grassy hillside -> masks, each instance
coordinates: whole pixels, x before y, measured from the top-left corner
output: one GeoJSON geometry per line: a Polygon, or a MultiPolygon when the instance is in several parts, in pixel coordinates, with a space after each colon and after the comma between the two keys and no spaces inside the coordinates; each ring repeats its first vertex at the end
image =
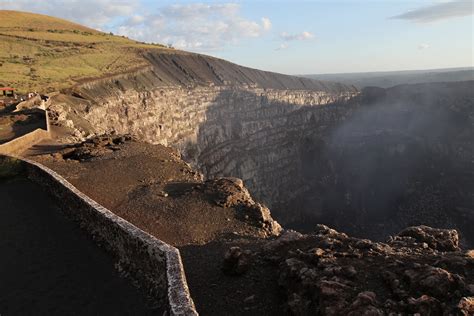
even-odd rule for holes
{"type": "Polygon", "coordinates": [[[73,85],[78,80],[91,77],[98,77],[121,72],[148,64],[140,55],[145,50],[169,50],[161,45],[152,45],[141,43],[122,37],[97,31],[62,19],[36,14],[14,11],[0,10],[0,86],[13,86],[24,92],[37,90],[43,92],[52,91],[73,85]]]}

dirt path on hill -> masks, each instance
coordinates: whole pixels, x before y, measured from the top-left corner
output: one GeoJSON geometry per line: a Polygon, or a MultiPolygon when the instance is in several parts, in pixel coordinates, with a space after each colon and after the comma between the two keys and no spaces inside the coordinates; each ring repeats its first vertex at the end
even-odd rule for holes
{"type": "Polygon", "coordinates": [[[142,293],[130,283],[128,279],[122,278],[114,268],[114,261],[80,230],[76,224],[69,220],[59,211],[55,201],[45,194],[41,187],[26,179],[19,178],[0,182],[0,255],[0,315],[141,315],[162,314],[160,310],[151,306],[142,293]]]}

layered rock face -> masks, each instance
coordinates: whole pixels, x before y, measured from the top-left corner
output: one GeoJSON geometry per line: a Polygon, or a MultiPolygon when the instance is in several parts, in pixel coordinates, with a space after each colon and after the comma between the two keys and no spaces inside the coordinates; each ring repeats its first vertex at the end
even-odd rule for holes
{"type": "Polygon", "coordinates": [[[298,159],[302,138],[310,132],[305,126],[320,124],[317,128],[323,130],[343,119],[350,108],[345,107],[345,100],[352,96],[352,92],[333,94],[318,91],[251,89],[227,87],[194,88],[189,90],[181,87],[162,88],[149,92],[128,91],[97,106],[86,105],[80,112],[81,120],[86,120],[87,127],[83,129],[79,123],[74,125],[89,133],[100,134],[114,132],[121,134],[130,133],[145,141],[178,147],[183,154],[184,158],[200,169],[206,177],[231,176],[242,178],[253,193],[266,203],[272,203],[282,194],[300,189],[303,184],[295,175],[300,173],[300,165],[298,159]]]}
{"type": "Polygon", "coordinates": [[[54,98],[50,111],[55,114],[61,124],[74,128],[77,136],[81,138],[89,135],[106,133],[131,134],[147,142],[164,144],[179,148],[185,158],[202,171],[206,177],[233,176],[242,178],[249,189],[260,201],[271,204],[286,193],[301,190],[303,184],[297,175],[301,173],[301,165],[298,160],[302,138],[313,130],[305,127],[317,124],[319,130],[323,131],[343,119],[353,109],[346,102],[358,94],[356,89],[336,83],[322,82],[260,71],[238,66],[218,59],[196,55],[149,55],[152,66],[138,72],[88,83],[68,91],[69,95],[60,95],[54,98]]]}
{"type": "Polygon", "coordinates": [[[457,227],[463,241],[473,241],[468,228],[474,217],[473,178],[473,152],[472,135],[474,98],[472,82],[402,86],[386,90],[370,89],[363,92],[340,84],[320,82],[245,68],[214,58],[191,54],[148,55],[150,66],[137,72],[86,83],[54,98],[50,110],[61,124],[74,128],[77,137],[114,132],[119,134],[130,133],[147,142],[170,145],[179,149],[185,159],[201,170],[206,177],[230,176],[242,178],[254,197],[270,206],[275,217],[284,225],[300,229],[311,229],[317,223],[325,223],[358,236],[380,238],[410,225],[426,224],[438,227],[457,227]]]}

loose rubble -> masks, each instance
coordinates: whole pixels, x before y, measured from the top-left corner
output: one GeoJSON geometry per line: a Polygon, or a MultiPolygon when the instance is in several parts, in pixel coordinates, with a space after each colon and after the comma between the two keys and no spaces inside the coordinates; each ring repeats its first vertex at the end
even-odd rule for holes
{"type": "Polygon", "coordinates": [[[474,257],[459,248],[459,237],[455,230],[436,229],[425,226],[409,227],[384,243],[350,237],[324,225],[317,225],[313,233],[304,235],[293,231],[283,231],[280,237],[266,243],[256,252],[251,255],[238,247],[231,248],[226,254],[223,264],[223,270],[234,275],[240,275],[251,269],[265,268],[269,264],[278,266],[278,286],[285,299],[283,305],[286,314],[294,315],[473,315],[474,307],[473,285],[474,281],[474,257]]]}
{"type": "Polygon", "coordinates": [[[111,152],[120,150],[120,145],[128,141],[133,140],[133,137],[129,135],[115,136],[105,135],[101,135],[103,136],[98,136],[64,149],[60,152],[54,154],[56,158],[60,158],[72,160],[83,161],[89,160],[103,155],[111,152]]]}

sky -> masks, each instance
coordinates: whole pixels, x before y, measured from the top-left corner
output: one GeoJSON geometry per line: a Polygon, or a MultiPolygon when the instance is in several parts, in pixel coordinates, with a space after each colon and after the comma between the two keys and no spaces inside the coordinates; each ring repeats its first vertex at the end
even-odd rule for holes
{"type": "Polygon", "coordinates": [[[211,55],[250,67],[290,74],[313,74],[428,69],[473,66],[474,33],[473,12],[474,0],[372,0],[258,1],[209,1],[127,0],[0,0],[0,9],[10,9],[47,14],[74,21],[93,28],[126,36],[139,41],[169,44],[176,48],[211,55]]]}

